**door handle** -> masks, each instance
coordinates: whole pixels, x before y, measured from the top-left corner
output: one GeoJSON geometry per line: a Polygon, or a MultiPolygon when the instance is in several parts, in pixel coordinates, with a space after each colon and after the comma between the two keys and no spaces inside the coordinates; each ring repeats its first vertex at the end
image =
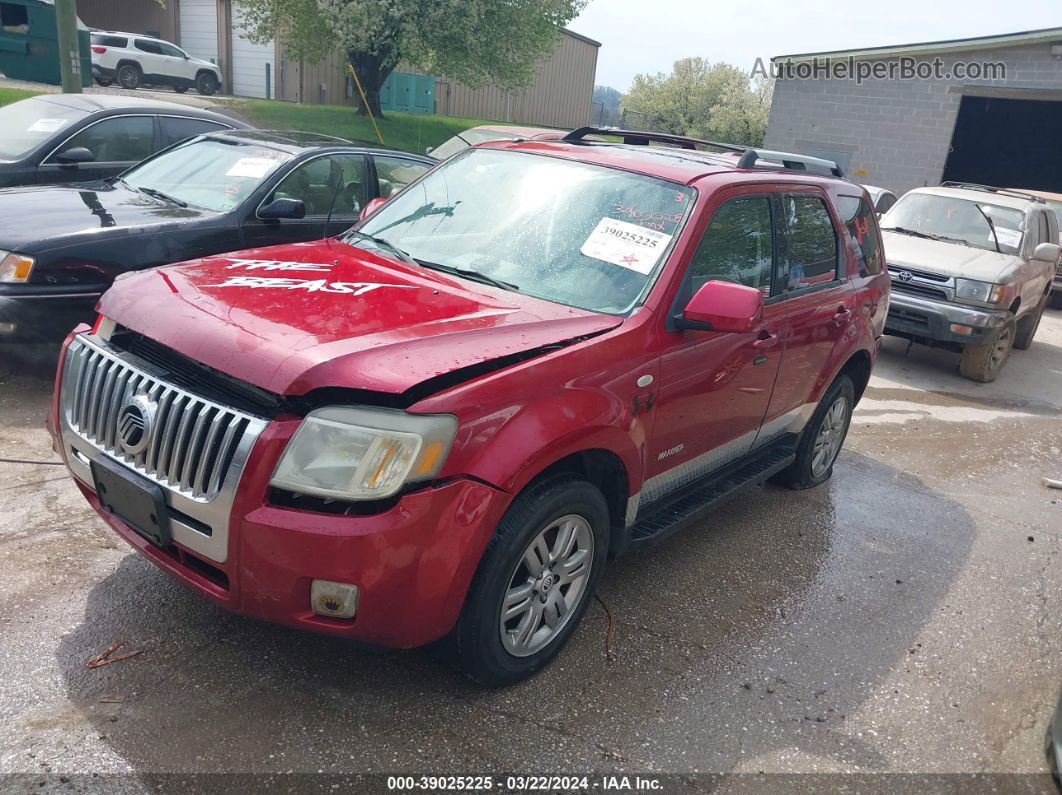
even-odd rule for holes
{"type": "Polygon", "coordinates": [[[834,322],[839,326],[846,322],[851,314],[851,311],[844,305],[840,305],[837,309],[833,317],[834,322]]]}
{"type": "Polygon", "coordinates": [[[754,349],[763,350],[773,348],[779,342],[779,336],[771,333],[765,330],[762,330],[757,339],[753,341],[752,345],[754,349]]]}

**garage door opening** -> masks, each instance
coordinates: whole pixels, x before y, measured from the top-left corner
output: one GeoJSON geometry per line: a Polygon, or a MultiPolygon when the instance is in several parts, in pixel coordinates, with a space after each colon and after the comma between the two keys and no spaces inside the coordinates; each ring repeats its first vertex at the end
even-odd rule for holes
{"type": "Polygon", "coordinates": [[[1052,101],[990,98],[963,96],[942,180],[971,182],[1005,187],[1035,189],[1062,192],[1062,111],[1062,101],[1052,101]]]}

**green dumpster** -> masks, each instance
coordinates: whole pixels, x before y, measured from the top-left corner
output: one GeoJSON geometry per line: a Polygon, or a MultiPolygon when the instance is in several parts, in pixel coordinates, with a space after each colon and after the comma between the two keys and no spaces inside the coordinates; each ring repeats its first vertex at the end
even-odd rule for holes
{"type": "MultiPolygon", "coordinates": [[[[57,31],[54,5],[44,0],[1,0],[0,5],[0,73],[9,78],[61,85],[57,31]]],[[[79,22],[78,40],[80,57],[78,63],[82,86],[89,86],[92,81],[89,31],[79,22]]]]}

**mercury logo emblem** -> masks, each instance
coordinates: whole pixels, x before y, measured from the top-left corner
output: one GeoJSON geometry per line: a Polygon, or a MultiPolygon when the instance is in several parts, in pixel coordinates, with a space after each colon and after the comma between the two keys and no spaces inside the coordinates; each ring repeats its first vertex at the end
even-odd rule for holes
{"type": "Polygon", "coordinates": [[[900,271],[897,277],[899,281],[904,282],[909,282],[913,279],[913,274],[908,271],[900,271]]]}
{"type": "Polygon", "coordinates": [[[145,450],[150,442],[152,427],[157,407],[156,403],[144,394],[138,394],[127,400],[119,410],[116,422],[116,428],[118,440],[124,451],[131,456],[136,456],[145,450]]]}

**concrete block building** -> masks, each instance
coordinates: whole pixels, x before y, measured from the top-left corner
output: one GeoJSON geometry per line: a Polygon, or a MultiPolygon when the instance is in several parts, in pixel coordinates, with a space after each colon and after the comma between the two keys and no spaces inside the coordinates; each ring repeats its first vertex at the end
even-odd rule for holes
{"type": "Polygon", "coordinates": [[[853,179],[897,191],[953,180],[1062,192],[1062,27],[994,36],[856,50],[778,56],[771,60],[777,79],[764,147],[835,159],[853,179]],[[833,74],[839,63],[849,74],[833,74]]]}

